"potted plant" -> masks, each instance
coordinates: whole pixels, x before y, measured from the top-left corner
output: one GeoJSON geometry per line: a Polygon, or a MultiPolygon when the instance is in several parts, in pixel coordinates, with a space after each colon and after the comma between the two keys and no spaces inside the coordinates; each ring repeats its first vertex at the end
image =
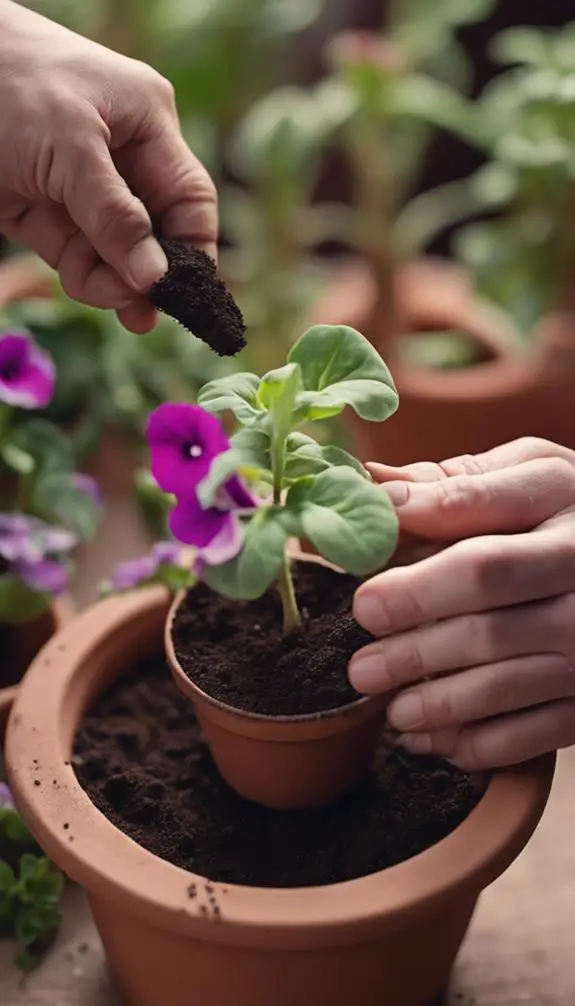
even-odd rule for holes
{"type": "MultiPolygon", "coordinates": [[[[456,236],[455,251],[466,272],[457,314],[447,315],[454,305],[431,274],[428,281],[435,290],[435,308],[417,329],[449,328],[474,334],[480,352],[467,357],[464,343],[459,351],[451,335],[407,341],[376,343],[392,364],[402,401],[402,411],[374,438],[365,425],[358,432],[360,457],[380,455],[392,464],[405,464],[423,457],[437,461],[463,453],[481,451],[528,433],[570,444],[573,437],[570,409],[570,391],[573,362],[572,318],[568,279],[572,258],[570,225],[572,142],[569,126],[572,27],[550,32],[522,28],[508,31],[494,40],[493,52],[501,63],[513,64],[487,87],[474,108],[468,108],[465,126],[466,137],[485,154],[489,162],[470,178],[457,183],[463,215],[489,217],[464,226],[456,236]]],[[[434,192],[417,197],[401,214],[418,227],[426,225],[425,202],[434,192]]],[[[343,286],[333,296],[333,310],[353,324],[371,325],[366,314],[342,315],[346,302],[343,286]]],[[[375,288],[360,277],[355,280],[354,305],[375,304],[375,288]]],[[[331,320],[329,300],[318,305],[314,317],[331,320]]]]}
{"type": "Polygon", "coordinates": [[[383,711],[348,690],[346,664],[351,651],[366,638],[350,615],[351,592],[360,578],[389,561],[396,543],[397,523],[391,504],[354,459],[337,449],[322,447],[295,427],[350,406],[371,421],[385,418],[398,404],[393,382],[379,355],[356,331],[343,327],[312,329],[293,347],[286,365],[260,379],[244,373],[204,387],[199,406],[164,405],[152,415],[148,429],[154,477],[175,502],[169,522],[177,541],[159,543],[149,556],[115,571],[111,586],[126,595],[110,597],[86,612],[40,654],[21,691],[8,729],[8,776],[22,815],[45,852],[86,889],[122,999],[131,1006],[186,1006],[196,1000],[204,1006],[269,1006],[270,988],[278,1006],[309,1002],[365,1006],[430,1006],[443,990],[481,889],[497,877],[525,845],[542,812],[554,773],[552,756],[478,780],[439,762],[390,751],[384,730],[378,752],[373,725],[383,711]],[[310,537],[329,565],[288,555],[290,536],[310,537]],[[345,738],[354,771],[335,781],[317,769],[344,764],[334,736],[345,738]],[[234,412],[241,426],[229,441],[214,415],[224,409],[234,412]],[[173,679],[162,653],[165,634],[173,679]]]}
{"type": "MultiPolygon", "coordinates": [[[[29,972],[34,968],[53,941],[61,921],[59,903],[64,884],[63,875],[44,855],[22,820],[14,804],[11,792],[6,782],[3,761],[0,757],[0,939],[15,940],[14,964],[23,972],[29,972]]],[[[0,706],[0,748],[3,747],[5,727],[2,708],[0,706]]]]}
{"type": "Polygon", "coordinates": [[[71,569],[71,552],[81,540],[88,540],[95,531],[100,509],[98,488],[94,480],[75,471],[73,451],[69,439],[57,428],[35,414],[49,403],[54,391],[56,375],[53,361],[25,331],[0,330],[0,645],[2,656],[0,667],[0,706],[4,712],[13,700],[16,686],[31,659],[64,620],[70,604],[65,595],[71,569]]]}

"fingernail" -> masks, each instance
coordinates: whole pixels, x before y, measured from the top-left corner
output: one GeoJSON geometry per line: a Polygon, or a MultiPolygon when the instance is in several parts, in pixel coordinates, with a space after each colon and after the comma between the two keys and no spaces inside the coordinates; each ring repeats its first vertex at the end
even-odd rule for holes
{"type": "Polygon", "coordinates": [[[382,690],[382,686],[386,685],[385,660],[380,654],[373,654],[369,656],[360,657],[351,661],[349,668],[349,679],[352,687],[361,694],[371,694],[382,690]]]}
{"type": "Polygon", "coordinates": [[[416,692],[405,692],[394,699],[390,705],[388,711],[388,719],[392,725],[401,731],[408,731],[417,730],[424,726],[425,722],[423,712],[423,704],[420,695],[416,692]]]}
{"type": "Polygon", "coordinates": [[[379,598],[375,593],[358,591],[354,601],[353,612],[355,620],[364,628],[369,632],[376,635],[386,632],[389,625],[389,621],[385,607],[379,598]]]}
{"type": "Polygon", "coordinates": [[[155,238],[149,236],[137,244],[127,256],[127,268],[132,285],[139,291],[146,291],[156,282],[164,276],[168,269],[168,262],[165,254],[155,238]]]}
{"type": "Polygon", "coordinates": [[[423,733],[407,733],[402,735],[396,740],[395,744],[409,753],[416,755],[426,755],[431,754],[433,749],[430,735],[423,733]]]}
{"type": "Polygon", "coordinates": [[[407,503],[410,493],[409,483],[398,481],[385,483],[381,486],[383,490],[387,495],[394,506],[399,507],[407,503]]]}

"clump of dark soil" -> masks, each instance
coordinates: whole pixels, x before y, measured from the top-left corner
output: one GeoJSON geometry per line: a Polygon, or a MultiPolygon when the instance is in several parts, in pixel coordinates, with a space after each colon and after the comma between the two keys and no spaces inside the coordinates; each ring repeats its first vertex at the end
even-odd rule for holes
{"type": "Polygon", "coordinates": [[[294,564],[295,587],[302,618],[302,630],[286,636],[282,630],[281,600],[275,589],[253,602],[228,601],[204,586],[195,587],[177,613],[172,629],[175,650],[183,670],[202,690],[217,699],[242,710],[269,715],[295,715],[312,714],[349,704],[359,697],[348,681],[347,666],[351,655],[374,638],[355,622],[351,613],[353,595],[361,581],[352,576],[339,574],[319,565],[294,564]]]}
{"type": "Polygon", "coordinates": [[[76,770],[79,780],[95,804],[117,827],[158,857],[214,881],[283,888],[336,883],[370,874],[410,858],[442,839],[460,824],[480,799],[483,788],[471,777],[440,761],[410,756],[397,750],[386,760],[381,752],[374,769],[362,785],[331,808],[290,812],[269,810],[238,797],[219,777],[193,715],[192,706],[173,683],[162,654],[141,663],[117,680],[87,714],[76,737],[76,770]]]}
{"type": "Polygon", "coordinates": [[[159,239],[168,259],[169,266],[168,273],[152,288],[150,299],[156,308],[174,319],[195,336],[203,341],[220,356],[234,356],[246,345],[245,326],[241,312],[223,281],[218,277],[215,263],[205,252],[189,247],[180,241],[159,239]]]}

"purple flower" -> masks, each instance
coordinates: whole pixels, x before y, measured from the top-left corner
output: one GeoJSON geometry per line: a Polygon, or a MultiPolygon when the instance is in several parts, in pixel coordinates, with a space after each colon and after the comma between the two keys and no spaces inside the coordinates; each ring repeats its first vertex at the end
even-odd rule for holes
{"type": "Polygon", "coordinates": [[[159,542],[154,545],[150,554],[122,562],[116,566],[110,581],[111,588],[116,591],[129,590],[145,583],[153,578],[161,567],[176,564],[181,550],[179,544],[172,542],[159,542]]]}
{"type": "Polygon", "coordinates": [[[49,525],[38,519],[20,514],[0,514],[0,556],[7,566],[6,572],[17,576],[34,590],[55,595],[62,593],[67,586],[68,572],[64,561],[65,557],[75,546],[77,539],[73,533],[65,529],[49,525]]]}
{"type": "MultiPolygon", "coordinates": [[[[198,485],[208,474],[214,459],[230,448],[230,443],[218,419],[200,407],[184,403],[173,404],[167,403],[159,407],[150,415],[146,433],[151,452],[151,471],[162,491],[175,495],[179,499],[195,499],[198,485]]],[[[250,508],[254,506],[254,499],[237,476],[233,476],[225,483],[225,489],[233,506],[250,508]]]]}
{"type": "Polygon", "coordinates": [[[54,364],[50,356],[38,347],[27,333],[9,331],[0,335],[0,401],[12,406],[28,409],[37,409],[45,407],[53,396],[56,376],[54,364]]]}
{"type": "Polygon", "coordinates": [[[9,787],[6,783],[0,782],[0,810],[5,809],[13,809],[14,803],[11,791],[9,787]]]}
{"type": "Polygon", "coordinates": [[[82,473],[75,473],[72,478],[72,484],[77,490],[92,500],[94,504],[100,507],[104,505],[104,501],[102,495],[98,482],[90,475],[82,473]]]}
{"type": "Polygon", "coordinates": [[[237,475],[232,475],[219,490],[217,506],[202,508],[197,495],[198,485],[208,474],[214,460],[230,448],[230,443],[219,421],[200,407],[187,404],[165,404],[156,409],[149,418],[147,436],[151,451],[151,465],[153,477],[164,491],[175,495],[178,501],[170,517],[170,529],[178,541],[196,548],[196,569],[200,569],[204,564],[217,565],[232,559],[242,547],[242,528],[234,509],[253,509],[258,503],[237,475]]]}

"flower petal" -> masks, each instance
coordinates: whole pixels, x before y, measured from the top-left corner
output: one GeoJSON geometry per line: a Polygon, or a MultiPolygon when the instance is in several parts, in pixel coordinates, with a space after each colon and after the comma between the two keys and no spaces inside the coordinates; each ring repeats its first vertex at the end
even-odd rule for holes
{"type": "Polygon", "coordinates": [[[72,484],[76,489],[90,499],[98,506],[103,506],[104,502],[100,488],[96,479],[89,475],[84,473],[75,473],[72,478],[72,484]]]}
{"type": "Polygon", "coordinates": [[[0,782],[0,809],[12,808],[14,807],[14,803],[11,791],[8,785],[4,782],[0,782]]]}
{"type": "Polygon", "coordinates": [[[157,563],[151,555],[146,555],[131,560],[127,560],[117,565],[112,574],[110,581],[113,590],[128,590],[136,587],[148,581],[154,574],[157,568],[157,563]]]}
{"type": "Polygon", "coordinates": [[[230,513],[213,507],[202,509],[197,499],[187,499],[179,501],[170,514],[169,523],[170,529],[175,538],[182,543],[201,549],[207,547],[220,532],[230,517],[230,513]]]}
{"type": "Polygon", "coordinates": [[[69,573],[67,568],[54,560],[43,560],[36,562],[19,561],[13,565],[13,571],[31,588],[42,593],[57,595],[62,593],[68,585],[69,573]]]}
{"type": "Polygon", "coordinates": [[[259,501],[250,491],[239,476],[233,475],[225,484],[223,488],[233,507],[244,509],[252,508],[258,505],[259,501]]]}
{"type": "Polygon", "coordinates": [[[184,498],[195,496],[197,484],[208,474],[213,459],[229,448],[229,441],[218,419],[200,407],[184,403],[166,403],[155,410],[149,417],[146,435],[151,453],[151,468],[153,476],[163,491],[184,498]]]}
{"type": "Polygon", "coordinates": [[[228,513],[226,521],[219,532],[209,545],[198,550],[196,561],[212,566],[220,565],[234,558],[241,550],[244,539],[243,530],[240,520],[232,513],[228,513]]]}
{"type": "Polygon", "coordinates": [[[7,404],[27,409],[36,409],[45,407],[53,397],[56,377],[55,366],[50,356],[37,346],[26,333],[9,332],[0,337],[0,400],[7,404]]]}
{"type": "Polygon", "coordinates": [[[177,562],[181,551],[181,547],[178,543],[169,541],[157,542],[152,548],[152,557],[158,566],[172,564],[177,562]]]}

